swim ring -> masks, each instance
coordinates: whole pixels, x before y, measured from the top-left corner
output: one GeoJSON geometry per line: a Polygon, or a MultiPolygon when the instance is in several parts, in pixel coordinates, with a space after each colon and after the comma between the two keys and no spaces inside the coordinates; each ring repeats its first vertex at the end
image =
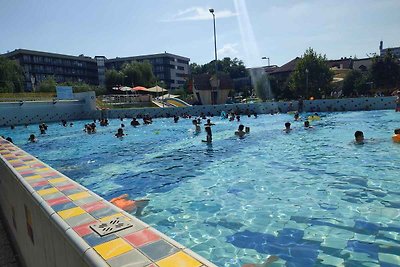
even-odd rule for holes
{"type": "Polygon", "coordinates": [[[320,116],[312,115],[313,116],[308,116],[308,120],[311,121],[316,120],[320,120],[320,116]]]}
{"type": "Polygon", "coordinates": [[[135,201],[126,198],[129,196],[127,194],[123,194],[123,195],[117,197],[110,200],[111,203],[125,211],[130,212],[136,209],[135,201]]]}

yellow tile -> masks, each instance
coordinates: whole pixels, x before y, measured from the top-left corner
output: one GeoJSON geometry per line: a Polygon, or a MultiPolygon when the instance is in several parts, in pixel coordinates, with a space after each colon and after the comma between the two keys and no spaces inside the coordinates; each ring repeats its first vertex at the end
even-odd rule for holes
{"type": "Polygon", "coordinates": [[[40,169],[35,169],[36,173],[37,172],[49,171],[51,169],[49,168],[42,168],[40,169]]]}
{"type": "Polygon", "coordinates": [[[62,182],[67,181],[67,178],[63,177],[59,177],[61,178],[56,178],[48,180],[50,182],[48,183],[54,184],[62,182]]]}
{"type": "Polygon", "coordinates": [[[198,267],[202,265],[202,263],[201,263],[187,254],[181,251],[161,260],[155,263],[159,266],[162,267],[173,267],[177,266],[182,267],[198,267]]]}
{"type": "Polygon", "coordinates": [[[37,191],[37,193],[41,196],[42,196],[55,193],[60,192],[55,188],[47,188],[49,189],[45,189],[37,191]]]}
{"type": "Polygon", "coordinates": [[[30,176],[25,179],[28,180],[32,180],[42,178],[44,177],[40,175],[32,175],[34,176],[30,176]]]}
{"type": "Polygon", "coordinates": [[[90,193],[86,192],[79,192],[81,193],[77,193],[70,195],[68,195],[69,198],[74,201],[77,200],[84,198],[90,197],[91,195],[90,193]]]}
{"type": "Polygon", "coordinates": [[[83,209],[79,207],[74,207],[76,208],[73,208],[65,210],[58,212],[61,218],[66,219],[80,215],[86,213],[83,209]]]}
{"type": "Polygon", "coordinates": [[[120,238],[118,238],[111,241],[93,247],[96,251],[98,253],[106,260],[110,259],[110,258],[118,256],[129,251],[133,249],[133,247],[127,243],[127,242],[120,238]]]}
{"type": "Polygon", "coordinates": [[[19,166],[21,167],[17,167],[14,169],[18,171],[21,170],[27,169],[30,167],[28,166],[19,166]]]}
{"type": "Polygon", "coordinates": [[[10,163],[20,162],[20,160],[16,159],[12,160],[8,160],[9,164],[10,163]]]}
{"type": "Polygon", "coordinates": [[[101,222],[105,222],[110,220],[116,217],[126,217],[121,213],[117,213],[106,217],[101,218],[100,220],[101,222]]]}
{"type": "Polygon", "coordinates": [[[14,155],[9,153],[7,154],[3,154],[3,157],[6,157],[4,158],[9,157],[14,155]]]}
{"type": "Polygon", "coordinates": [[[38,162],[35,160],[29,160],[31,161],[26,161],[23,163],[28,164],[33,164],[38,162]]]}

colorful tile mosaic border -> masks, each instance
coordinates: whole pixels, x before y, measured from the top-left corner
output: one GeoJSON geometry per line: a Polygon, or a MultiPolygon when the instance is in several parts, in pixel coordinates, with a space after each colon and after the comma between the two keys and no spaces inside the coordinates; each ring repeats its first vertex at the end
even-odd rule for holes
{"type": "MultiPolygon", "coordinates": [[[[140,266],[157,266],[164,267],[175,266],[188,267],[211,266],[215,265],[163,234],[90,191],[14,145],[5,140],[0,138],[0,158],[35,197],[56,223],[61,225],[67,235],[78,248],[83,250],[84,259],[96,255],[100,256],[104,264],[112,267],[129,265],[140,266]],[[123,218],[131,223],[133,227],[101,237],[89,227],[100,222],[105,222],[115,217],[123,218]]],[[[95,263],[96,259],[87,259],[88,262],[95,263]]]]}

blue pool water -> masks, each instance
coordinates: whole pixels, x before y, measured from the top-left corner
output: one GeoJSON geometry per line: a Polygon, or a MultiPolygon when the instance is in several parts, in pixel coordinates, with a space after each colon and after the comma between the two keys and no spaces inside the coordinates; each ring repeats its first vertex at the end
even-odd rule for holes
{"type": "Polygon", "coordinates": [[[400,186],[399,181],[400,145],[391,142],[392,129],[400,127],[400,114],[390,111],[370,111],[366,112],[326,113],[321,121],[311,122],[316,127],[311,130],[303,130],[301,122],[294,122],[291,115],[263,115],[256,118],[242,117],[242,123],[251,127],[251,133],[244,139],[237,139],[233,134],[239,123],[213,118],[213,145],[208,145],[200,141],[206,137],[204,131],[199,135],[194,135],[191,120],[182,119],[175,125],[172,119],[156,119],[152,125],[134,128],[129,125],[129,120],[124,120],[126,137],[121,140],[113,136],[121,122],[113,119],[108,127],[98,127],[98,134],[88,135],[81,130],[87,121],[75,122],[75,126],[65,128],[58,124],[50,124],[47,135],[40,136],[37,124],[28,128],[19,127],[15,130],[0,128],[0,135],[12,136],[17,145],[107,199],[127,192],[132,198],[146,197],[152,200],[141,219],[150,224],[219,266],[240,266],[246,263],[262,263],[267,255],[277,255],[280,259],[272,266],[400,266],[400,186]],[[355,130],[362,130],[368,141],[363,145],[352,144],[355,130]],[[291,121],[294,129],[289,135],[281,132],[286,121],[291,121]],[[29,145],[26,141],[30,133],[35,133],[39,139],[38,143],[29,145]]]}

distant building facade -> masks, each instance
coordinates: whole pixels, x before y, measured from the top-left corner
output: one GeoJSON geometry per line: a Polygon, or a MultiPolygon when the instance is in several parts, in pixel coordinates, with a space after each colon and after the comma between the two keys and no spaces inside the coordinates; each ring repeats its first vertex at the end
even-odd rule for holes
{"type": "Polygon", "coordinates": [[[380,44],[379,48],[380,52],[380,56],[384,56],[390,51],[391,54],[397,58],[400,59],[400,47],[385,48],[384,50],[383,45],[383,41],[381,41],[380,44]]]}
{"type": "Polygon", "coordinates": [[[73,81],[78,82],[84,82],[93,85],[98,85],[98,72],[96,63],[92,58],[81,55],[82,56],[74,56],[52,53],[36,51],[22,49],[18,49],[2,55],[10,59],[17,61],[23,69],[25,78],[25,91],[34,91],[36,85],[48,77],[52,75],[57,82],[73,81]]]}
{"type": "Polygon", "coordinates": [[[149,55],[117,58],[111,59],[106,60],[106,69],[114,69],[119,70],[122,68],[123,64],[135,61],[140,62],[149,61],[153,68],[153,72],[156,77],[158,81],[162,81],[166,84],[168,89],[177,89],[185,84],[189,73],[189,65],[190,59],[185,57],[180,56],[168,53],[165,53],[149,55]]]}
{"type": "Polygon", "coordinates": [[[196,100],[198,104],[205,105],[225,104],[227,101],[229,93],[234,87],[233,82],[229,75],[224,73],[219,74],[217,79],[209,74],[203,74],[193,75],[193,93],[196,100]]]}
{"type": "Polygon", "coordinates": [[[158,81],[162,81],[167,85],[167,89],[176,89],[183,86],[189,74],[189,65],[190,59],[188,58],[168,53],[128,57],[120,58],[108,59],[104,56],[96,56],[93,58],[83,55],[75,56],[22,49],[13,50],[15,51],[0,55],[16,61],[20,64],[24,71],[25,81],[25,91],[34,91],[41,81],[51,76],[58,82],[64,82],[68,81],[79,82],[83,82],[92,85],[96,85],[105,86],[105,74],[107,69],[113,69],[120,70],[123,64],[135,61],[142,62],[148,60],[152,66],[153,72],[158,81]]]}

